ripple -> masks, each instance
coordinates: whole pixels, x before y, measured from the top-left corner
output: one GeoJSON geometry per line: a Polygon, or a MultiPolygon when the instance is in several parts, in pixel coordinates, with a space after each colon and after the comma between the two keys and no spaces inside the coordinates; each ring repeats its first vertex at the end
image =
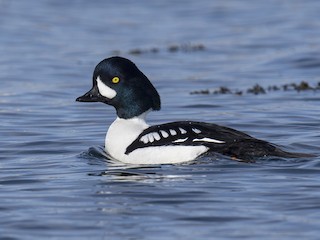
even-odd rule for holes
{"type": "Polygon", "coordinates": [[[10,1],[0,0],[0,72],[1,88],[0,93],[1,117],[0,132],[1,238],[14,239],[156,239],[243,239],[319,239],[319,157],[298,159],[264,158],[252,163],[237,162],[219,155],[204,156],[191,163],[149,166],[129,165],[112,160],[102,146],[106,130],[115,117],[114,109],[101,104],[78,104],[73,100],[90,87],[94,67],[101,59],[117,54],[130,58],[154,83],[162,97],[163,110],[150,115],[150,123],[158,123],[187,119],[212,122],[231,127],[296,151],[319,154],[319,69],[320,64],[319,1],[191,1],[119,1],[53,1],[49,0],[10,1]],[[202,96],[186,94],[198,89],[204,89],[202,96]],[[266,94],[254,94],[263,88],[266,94]]]}
{"type": "MultiPolygon", "coordinates": [[[[291,61],[291,62],[295,68],[309,69],[310,68],[319,68],[320,66],[320,58],[314,57],[314,56],[312,57],[302,57],[291,61]]],[[[312,55],[314,55],[314,53],[309,54],[312,55]]]]}

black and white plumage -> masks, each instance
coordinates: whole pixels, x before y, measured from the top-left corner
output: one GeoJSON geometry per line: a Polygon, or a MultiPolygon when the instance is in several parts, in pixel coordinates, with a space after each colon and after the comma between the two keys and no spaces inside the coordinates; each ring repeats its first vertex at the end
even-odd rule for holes
{"type": "Polygon", "coordinates": [[[215,152],[241,159],[242,158],[249,160],[253,158],[271,155],[286,157],[293,157],[298,155],[282,151],[273,145],[265,141],[254,138],[242,132],[226,127],[214,124],[200,122],[184,121],[179,122],[173,122],[165,124],[152,126],[144,130],[126,149],[126,154],[140,148],[156,146],[205,146],[209,148],[209,151],[215,152]]]}
{"type": "Polygon", "coordinates": [[[160,96],[147,77],[130,60],[120,57],[112,57],[102,61],[96,66],[93,76],[93,86],[91,90],[76,100],[82,102],[102,102],[115,107],[118,116],[115,121],[111,124],[108,130],[105,141],[105,146],[106,150],[113,158],[126,163],[141,164],[155,164],[176,163],[190,161],[207,152],[213,152],[244,160],[251,160],[258,157],[270,156],[289,157],[299,157],[306,156],[303,154],[286,152],[272,144],[265,141],[254,138],[242,132],[226,127],[209,123],[186,121],[174,122],[158,125],[150,126],[146,123],[145,118],[148,112],[152,110],[160,110],[160,96]]]}

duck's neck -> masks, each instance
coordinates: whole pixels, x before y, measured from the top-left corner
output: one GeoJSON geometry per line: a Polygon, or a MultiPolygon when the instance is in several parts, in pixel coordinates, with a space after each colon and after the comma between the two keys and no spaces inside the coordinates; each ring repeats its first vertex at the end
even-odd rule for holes
{"type": "Polygon", "coordinates": [[[125,152],[127,147],[136,139],[143,130],[149,127],[145,120],[146,116],[148,112],[146,112],[138,116],[128,119],[118,117],[110,126],[107,133],[105,141],[105,147],[108,153],[115,158],[120,159],[125,152]]]}
{"type": "Polygon", "coordinates": [[[150,110],[147,111],[137,116],[128,119],[122,118],[118,116],[115,121],[111,124],[108,130],[107,137],[107,138],[111,137],[112,138],[117,138],[118,136],[128,138],[132,141],[145,129],[149,127],[149,126],[146,122],[146,117],[150,110]]]}
{"type": "Polygon", "coordinates": [[[146,125],[146,118],[148,113],[152,111],[150,108],[149,110],[148,110],[137,116],[134,116],[130,118],[123,118],[123,117],[118,115],[116,120],[114,121],[121,121],[136,122],[145,123],[146,125]]]}
{"type": "Polygon", "coordinates": [[[145,106],[145,102],[139,99],[133,99],[132,102],[123,104],[119,104],[118,106],[115,106],[117,115],[119,118],[126,119],[130,119],[137,118],[152,110],[149,106],[145,106]]]}

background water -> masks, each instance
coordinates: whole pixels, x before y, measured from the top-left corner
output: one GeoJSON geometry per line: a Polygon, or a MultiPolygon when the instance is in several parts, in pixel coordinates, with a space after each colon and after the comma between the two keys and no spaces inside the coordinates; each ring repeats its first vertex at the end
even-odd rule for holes
{"type": "Polygon", "coordinates": [[[93,104],[76,103],[74,99],[90,89],[93,68],[101,59],[117,54],[132,59],[152,81],[162,95],[162,110],[149,116],[150,124],[185,119],[206,121],[226,125],[280,145],[289,150],[320,154],[319,101],[320,91],[274,91],[259,95],[248,94],[238,95],[190,94],[190,92],[205,89],[216,89],[221,86],[244,91],[257,83],[264,87],[306,81],[315,87],[320,80],[320,2],[315,0],[227,1],[146,1],[86,1],[82,0],[66,1],[42,0],[16,1],[0,0],[0,110],[1,114],[0,137],[0,233],[1,239],[311,239],[318,239],[320,232],[320,158],[288,160],[272,158],[252,164],[238,163],[219,156],[213,159],[203,158],[191,164],[155,166],[127,166],[105,160],[103,149],[105,131],[115,117],[114,109],[99,103],[93,104]]]}

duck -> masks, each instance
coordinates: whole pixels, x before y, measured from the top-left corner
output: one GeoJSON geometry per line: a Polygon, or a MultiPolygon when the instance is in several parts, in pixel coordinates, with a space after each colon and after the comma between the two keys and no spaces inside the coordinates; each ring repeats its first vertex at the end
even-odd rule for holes
{"type": "Polygon", "coordinates": [[[228,127],[210,123],[186,120],[166,123],[155,125],[149,125],[146,121],[146,116],[152,111],[158,111],[161,107],[160,95],[148,78],[132,61],[126,58],[118,56],[112,56],[101,61],[94,69],[92,81],[92,88],[86,93],[75,100],[79,102],[100,102],[115,107],[117,117],[109,127],[105,139],[105,150],[112,159],[128,164],[175,164],[193,161],[198,158],[207,154],[212,154],[223,155],[234,160],[252,161],[258,158],[271,156],[285,158],[294,158],[307,156],[305,154],[288,152],[269,142],[255,138],[243,132],[228,127]]]}

